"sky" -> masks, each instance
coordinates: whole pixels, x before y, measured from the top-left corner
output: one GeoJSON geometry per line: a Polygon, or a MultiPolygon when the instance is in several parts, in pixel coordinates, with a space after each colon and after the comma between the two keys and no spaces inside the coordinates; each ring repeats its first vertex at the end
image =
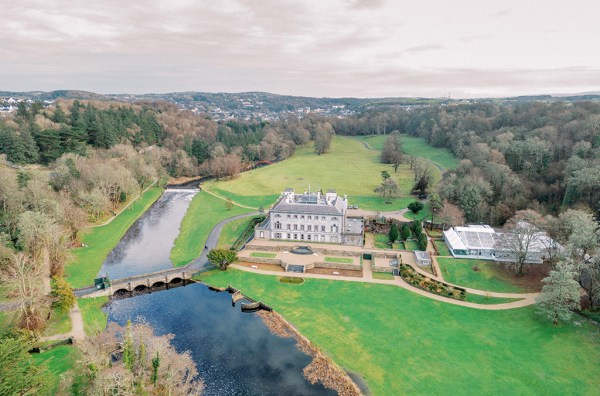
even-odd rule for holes
{"type": "Polygon", "coordinates": [[[225,92],[263,91],[281,94],[324,97],[493,97],[531,94],[600,92],[600,1],[514,0],[328,0],[306,1],[272,0],[197,0],[127,1],[119,0],[83,1],[19,0],[2,2],[0,25],[4,28],[0,45],[0,90],[16,91],[74,89],[105,93],[158,93],[188,91],[225,92]]]}

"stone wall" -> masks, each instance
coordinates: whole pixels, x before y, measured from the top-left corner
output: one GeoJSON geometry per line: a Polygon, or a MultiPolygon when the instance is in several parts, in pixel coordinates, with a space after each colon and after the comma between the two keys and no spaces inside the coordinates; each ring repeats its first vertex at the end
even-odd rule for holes
{"type": "Polygon", "coordinates": [[[248,256],[250,257],[239,257],[239,261],[242,261],[250,263],[270,264],[284,266],[281,259],[274,258],[260,257],[254,257],[248,256]]]}

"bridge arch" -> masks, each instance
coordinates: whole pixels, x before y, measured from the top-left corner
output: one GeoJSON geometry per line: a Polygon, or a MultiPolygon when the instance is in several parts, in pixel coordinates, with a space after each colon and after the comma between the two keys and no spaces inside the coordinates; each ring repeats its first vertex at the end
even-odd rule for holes
{"type": "Polygon", "coordinates": [[[166,285],[167,284],[163,281],[157,281],[152,284],[152,287],[161,287],[166,285]]]}
{"type": "Polygon", "coordinates": [[[180,277],[175,277],[171,279],[169,283],[179,283],[183,281],[184,280],[180,277]]]}
{"type": "Polygon", "coordinates": [[[134,291],[142,291],[148,289],[148,288],[149,287],[144,284],[140,284],[136,286],[135,285],[134,291]]]}

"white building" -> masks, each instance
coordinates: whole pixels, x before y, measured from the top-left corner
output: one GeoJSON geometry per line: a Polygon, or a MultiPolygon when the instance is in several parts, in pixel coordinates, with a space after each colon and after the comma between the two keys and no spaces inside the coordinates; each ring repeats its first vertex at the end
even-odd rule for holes
{"type": "Polygon", "coordinates": [[[430,266],[431,264],[431,259],[430,254],[426,251],[414,251],[415,258],[418,265],[421,266],[430,266]]]}
{"type": "MultiPolygon", "coordinates": [[[[473,258],[498,261],[509,262],[515,261],[515,252],[506,246],[512,245],[506,242],[512,238],[518,238],[519,236],[510,233],[496,232],[493,228],[488,225],[467,225],[469,226],[453,227],[444,232],[444,239],[448,247],[451,254],[456,258],[473,258]]],[[[526,263],[542,263],[548,252],[548,249],[554,249],[559,248],[557,244],[543,232],[539,232],[530,236],[526,258],[526,263]]],[[[522,238],[526,238],[523,234],[522,238]]]]}
{"type": "Polygon", "coordinates": [[[299,194],[294,193],[293,189],[288,188],[281,195],[262,224],[255,226],[255,239],[273,239],[312,242],[338,243],[362,246],[364,229],[362,218],[347,217],[346,213],[348,206],[347,198],[338,196],[335,190],[328,190],[326,194],[306,192],[299,194]]]}

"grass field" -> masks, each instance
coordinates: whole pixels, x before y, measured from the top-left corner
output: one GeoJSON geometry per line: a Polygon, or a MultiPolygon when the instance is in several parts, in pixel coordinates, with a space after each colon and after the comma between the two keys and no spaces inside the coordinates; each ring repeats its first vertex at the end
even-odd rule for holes
{"type": "Polygon", "coordinates": [[[244,218],[235,220],[229,223],[224,226],[220,235],[218,243],[218,248],[225,249],[230,249],[233,244],[244,231],[248,225],[253,219],[244,218]]]}
{"type": "Polygon", "coordinates": [[[325,257],[324,260],[325,262],[340,263],[353,263],[353,259],[352,258],[334,257],[325,257]]]}
{"type": "Polygon", "coordinates": [[[200,255],[212,228],[218,223],[223,220],[236,215],[250,212],[251,210],[237,206],[233,206],[231,210],[227,210],[224,200],[218,198],[211,195],[204,191],[201,191],[195,195],[181,223],[179,235],[175,241],[170,256],[172,262],[174,266],[182,266],[187,264],[192,260],[200,255]]]}
{"type": "Polygon", "coordinates": [[[276,257],[276,253],[260,252],[251,252],[250,255],[251,257],[266,258],[274,258],[276,257]]]}
{"type": "Polygon", "coordinates": [[[374,279],[389,280],[394,280],[394,278],[393,274],[385,272],[373,272],[372,275],[374,279]]]}
{"type": "MultiPolygon", "coordinates": [[[[401,209],[414,200],[409,194],[414,182],[413,173],[407,165],[402,165],[396,174],[391,166],[379,162],[380,152],[365,148],[358,140],[337,136],[333,138],[331,151],[321,156],[316,155],[311,144],[297,150],[294,156],[278,163],[265,167],[246,172],[231,180],[206,182],[205,187],[216,193],[241,204],[256,207],[260,205],[267,207],[274,202],[285,188],[292,187],[297,191],[302,191],[310,185],[312,190],[335,188],[339,194],[348,194],[350,204],[357,204],[363,209],[388,211],[401,209]],[[399,185],[402,198],[395,199],[393,204],[385,204],[385,200],[374,193],[374,189],[381,183],[381,170],[387,170],[399,185]]],[[[436,181],[441,177],[437,174],[436,181]]]]}
{"type": "Polygon", "coordinates": [[[147,191],[109,224],[84,230],[82,234],[82,243],[88,246],[78,248],[71,250],[71,257],[65,267],[65,275],[70,284],[75,288],[87,286],[91,285],[101,267],[103,262],[110,251],[114,248],[121,238],[130,227],[162,194],[162,189],[158,187],[152,187],[147,191]]]}
{"type": "Polygon", "coordinates": [[[84,330],[87,336],[92,336],[104,330],[107,324],[107,315],[101,310],[102,306],[108,302],[108,297],[97,297],[95,298],[80,298],[77,302],[81,312],[84,325],[84,330]]]}
{"type": "Polygon", "coordinates": [[[212,272],[203,276],[204,281],[215,286],[232,285],[250,297],[270,305],[344,368],[362,374],[374,395],[430,394],[532,394],[562,395],[567,394],[596,394],[600,386],[600,347],[597,328],[587,323],[553,325],[536,314],[533,307],[501,311],[483,311],[435,301],[398,287],[363,283],[310,279],[292,288],[279,282],[277,277],[230,270],[223,272],[212,272]]]}
{"type": "Polygon", "coordinates": [[[516,276],[500,269],[501,264],[491,261],[469,259],[437,258],[444,279],[451,283],[462,286],[481,290],[497,292],[527,292],[528,290],[516,284],[516,276]],[[474,272],[472,269],[476,264],[480,270],[474,272]]]}
{"type": "Polygon", "coordinates": [[[440,256],[449,256],[451,255],[446,244],[443,240],[434,240],[433,242],[435,245],[438,251],[440,256]]]}
{"type": "Polygon", "coordinates": [[[63,345],[38,354],[33,354],[31,355],[33,359],[37,364],[41,364],[45,363],[51,373],[50,379],[52,387],[52,395],[58,394],[58,391],[61,375],[76,368],[76,361],[78,357],[78,351],[76,347],[68,345],[63,345]]]}
{"type": "MultiPolygon", "coordinates": [[[[424,158],[446,169],[452,169],[456,167],[459,161],[449,149],[429,146],[424,138],[414,137],[406,135],[402,135],[401,140],[404,153],[414,156],[424,158]]],[[[358,140],[366,142],[375,150],[383,150],[384,143],[387,136],[385,135],[372,135],[368,136],[352,137],[358,140]]]]}
{"type": "Polygon", "coordinates": [[[64,334],[70,332],[72,328],[72,324],[69,316],[69,312],[62,312],[54,308],[49,322],[47,326],[43,333],[43,336],[49,336],[57,334],[64,334]]]}
{"type": "Polygon", "coordinates": [[[513,302],[519,300],[512,298],[500,298],[478,295],[470,293],[467,293],[465,301],[480,304],[499,304],[513,302]]]}
{"type": "Polygon", "coordinates": [[[417,242],[412,240],[408,240],[404,241],[405,250],[409,250],[413,251],[415,250],[419,250],[418,247],[417,242]]]}

